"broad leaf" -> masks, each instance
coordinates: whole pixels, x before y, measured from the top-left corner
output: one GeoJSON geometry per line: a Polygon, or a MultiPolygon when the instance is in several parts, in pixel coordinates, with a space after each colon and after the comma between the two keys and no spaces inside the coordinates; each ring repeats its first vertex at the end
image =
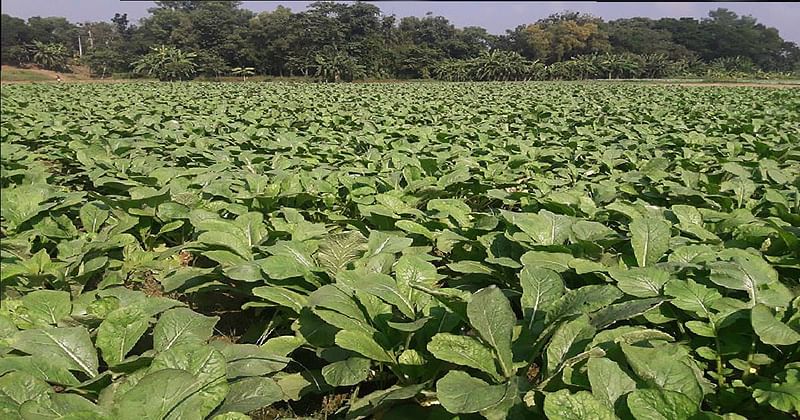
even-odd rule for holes
{"type": "Polygon", "coordinates": [[[321,372],[327,383],[333,386],[352,386],[366,380],[369,374],[371,360],[359,357],[351,357],[347,359],[329,364],[322,368],[321,372]]]}
{"type": "Polygon", "coordinates": [[[635,418],[640,419],[668,420],[679,419],[686,419],[690,418],[698,412],[699,408],[698,404],[688,397],[678,392],[666,390],[648,389],[641,389],[633,392],[628,396],[627,403],[628,407],[635,418]]]}
{"type": "Polygon", "coordinates": [[[800,333],[794,330],[774,317],[769,308],[762,304],[756,304],[751,311],[751,323],[754,330],[763,343],[773,345],[791,345],[800,342],[800,333]]]}
{"type": "Polygon", "coordinates": [[[617,418],[612,410],[602,402],[586,391],[582,391],[572,394],[565,389],[556,392],[547,394],[544,401],[544,411],[548,419],[553,420],[583,420],[587,419],[606,420],[616,420],[617,418]]]}
{"type": "Polygon", "coordinates": [[[500,403],[505,397],[508,391],[506,385],[491,385],[462,371],[450,371],[436,383],[437,398],[444,408],[453,413],[473,413],[488,409],[500,403]]]}
{"type": "Polygon", "coordinates": [[[427,349],[438,359],[457,364],[474,368],[489,374],[498,379],[501,377],[498,373],[494,362],[495,358],[492,349],[481,343],[478,339],[467,336],[460,336],[447,333],[437,333],[427,345],[427,349]]]}
{"type": "Polygon", "coordinates": [[[628,374],[624,372],[616,362],[606,358],[590,358],[587,363],[588,371],[588,376],[591,386],[592,394],[610,407],[613,408],[617,400],[624,395],[636,389],[636,383],[628,374]]]}
{"type": "Polygon", "coordinates": [[[153,331],[154,349],[158,352],[165,351],[176,345],[190,343],[198,344],[205,343],[213,334],[213,329],[220,317],[207,317],[199,314],[187,308],[177,308],[167,311],[162,314],[153,331]]]}
{"type": "Polygon", "coordinates": [[[57,328],[49,328],[20,331],[10,338],[9,346],[35,357],[56,358],[72,370],[82,371],[90,377],[98,376],[98,358],[88,332],[84,327],[57,328]]]}
{"type": "Polygon", "coordinates": [[[482,339],[494,349],[502,372],[507,378],[513,374],[512,365],[512,351],[511,346],[512,330],[516,322],[516,318],[512,310],[509,302],[500,289],[495,286],[490,286],[475,293],[467,306],[467,314],[471,325],[480,335],[482,339]]]}
{"type": "Polygon", "coordinates": [[[353,351],[373,360],[389,363],[395,363],[394,357],[382,347],[371,337],[362,332],[348,331],[343,331],[336,333],[335,341],[337,345],[345,349],[353,351]]]}
{"type": "Polygon", "coordinates": [[[669,222],[663,219],[648,217],[634,219],[629,225],[631,236],[631,244],[637,261],[640,267],[650,266],[659,261],[664,254],[669,249],[670,231],[670,226],[669,222]]]}

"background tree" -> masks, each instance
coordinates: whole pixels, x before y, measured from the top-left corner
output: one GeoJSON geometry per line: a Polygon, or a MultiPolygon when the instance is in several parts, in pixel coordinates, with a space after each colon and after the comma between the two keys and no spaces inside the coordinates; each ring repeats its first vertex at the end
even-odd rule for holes
{"type": "MultiPolygon", "coordinates": [[[[104,48],[85,63],[102,73],[111,64],[113,72],[130,72],[131,64],[150,53],[153,46],[165,45],[196,54],[197,70],[209,76],[220,74],[229,67],[253,67],[257,73],[275,75],[313,75],[319,67],[318,56],[328,63],[335,56],[328,53],[333,47],[369,77],[426,78],[445,68],[458,68],[459,75],[472,68],[491,51],[516,52],[529,64],[536,61],[548,66],[583,56],[599,57],[606,52],[624,57],[635,53],[640,73],[654,75],[678,72],[701,74],[706,71],[693,64],[699,59],[706,63],[721,58],[741,56],[755,64],[754,71],[791,71],[800,65],[800,50],[795,43],[783,40],[776,29],[764,26],[749,16],[739,16],[726,9],[712,10],[707,18],[619,19],[606,22],[595,16],[573,12],[558,13],[507,31],[505,35],[496,36],[479,27],[456,28],[447,18],[429,13],[423,16],[397,17],[381,13],[378,6],[357,1],[353,3],[315,2],[299,13],[281,6],[272,11],[256,14],[241,7],[241,2],[195,1],[159,1],[137,24],[132,24],[126,15],[117,13],[106,22],[87,22],[77,25],[59,17],[33,17],[26,21],[3,14],[2,27],[2,62],[20,64],[31,60],[27,51],[33,41],[63,45],[70,57],[78,53],[78,38],[86,55],[94,48],[104,48]],[[450,59],[469,61],[465,66],[451,66],[450,59]],[[662,60],[664,55],[671,62],[666,71],[662,60]]],[[[592,75],[596,68],[588,65],[590,59],[578,59],[573,63],[555,67],[552,77],[608,77],[607,73],[592,75]]],[[[634,73],[621,67],[611,73],[620,75],[634,73]]]]}
{"type": "Polygon", "coordinates": [[[122,68],[127,68],[127,63],[123,56],[113,49],[106,46],[100,46],[94,48],[85,54],[82,61],[88,65],[92,74],[103,78],[122,68]]]}
{"type": "Polygon", "coordinates": [[[210,77],[214,77],[218,79],[222,75],[228,71],[229,67],[224,59],[220,56],[210,51],[200,51],[196,53],[195,63],[197,72],[210,77]]]}
{"type": "Polygon", "coordinates": [[[672,33],[665,29],[656,29],[654,20],[638,17],[629,19],[620,19],[608,22],[605,26],[612,51],[616,53],[628,52],[638,54],[663,54],[672,59],[684,58],[693,54],[686,47],[675,42],[672,33]]]}
{"type": "Polygon", "coordinates": [[[512,38],[510,45],[520,49],[516,51],[528,58],[539,59],[549,63],[561,61],[580,55],[608,51],[610,47],[607,34],[602,29],[602,19],[590,15],[574,12],[567,12],[552,15],[533,24],[519,27],[508,35],[512,38]]]}
{"type": "Polygon", "coordinates": [[[26,60],[27,50],[23,47],[32,41],[30,29],[26,24],[25,20],[7,15],[8,14],[2,14],[0,22],[0,54],[2,58],[2,63],[11,63],[19,65],[26,60]]]}

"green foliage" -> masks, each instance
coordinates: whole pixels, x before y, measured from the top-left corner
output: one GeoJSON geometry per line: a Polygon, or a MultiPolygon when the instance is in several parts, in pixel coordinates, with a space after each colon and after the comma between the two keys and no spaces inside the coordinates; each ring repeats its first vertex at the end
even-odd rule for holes
{"type": "MultiPolygon", "coordinates": [[[[652,419],[796,417],[800,406],[800,301],[798,283],[800,220],[798,133],[800,98],[796,89],[696,88],[577,83],[430,83],[395,84],[181,83],[20,85],[4,86],[0,194],[0,410],[6,418],[124,419],[163,418],[240,419],[292,408],[292,415],[327,418],[652,419]]],[[[477,55],[493,79],[519,57],[499,52],[477,55]]],[[[200,2],[169,2],[170,10],[198,9],[200,2]]],[[[598,66],[614,57],[599,55],[585,61],[598,66]]]]}
{"type": "Polygon", "coordinates": [[[104,78],[111,75],[114,71],[126,68],[127,64],[124,59],[124,57],[115,50],[108,48],[97,48],[84,55],[81,61],[87,64],[94,75],[104,78]]]}
{"type": "Polygon", "coordinates": [[[359,65],[355,58],[336,48],[326,48],[321,53],[316,55],[314,59],[316,66],[315,74],[318,80],[328,82],[352,81],[366,76],[364,65],[359,65]]]}
{"type": "Polygon", "coordinates": [[[155,77],[162,81],[171,81],[189,79],[195,74],[196,68],[194,61],[196,54],[189,52],[185,52],[175,47],[162,45],[157,47],[152,47],[149,53],[133,63],[134,68],[134,72],[150,76],[155,77]]]}
{"type": "Polygon", "coordinates": [[[32,62],[44,68],[49,70],[64,71],[68,69],[67,65],[67,61],[69,57],[67,50],[62,44],[51,43],[46,44],[35,40],[29,48],[29,56],[32,62]]]}
{"type": "MultiPolygon", "coordinates": [[[[404,17],[383,14],[378,6],[361,2],[350,3],[313,2],[300,12],[281,6],[272,11],[257,13],[242,7],[242,2],[158,2],[138,24],[132,25],[125,14],[117,14],[108,22],[89,22],[74,24],[61,17],[32,17],[26,21],[3,14],[2,63],[28,66],[32,61],[25,47],[36,42],[63,46],[66,56],[84,59],[98,75],[131,71],[130,65],[151,53],[150,46],[164,45],[195,53],[196,72],[217,78],[234,68],[250,68],[262,75],[315,77],[327,81],[369,78],[438,78],[444,80],[553,80],[600,78],[660,78],[689,75],[719,79],[748,77],[761,79],[796,76],[800,62],[800,47],[781,38],[777,30],[725,9],[711,10],[706,18],[630,18],[607,21],[593,15],[563,11],[507,31],[498,37],[477,26],[458,28],[444,16],[404,17]]],[[[182,71],[172,78],[186,78],[182,71]]]]}
{"type": "Polygon", "coordinates": [[[231,70],[231,74],[235,76],[241,76],[243,81],[246,81],[247,76],[253,76],[255,73],[254,68],[250,67],[236,67],[232,69],[231,70]]]}

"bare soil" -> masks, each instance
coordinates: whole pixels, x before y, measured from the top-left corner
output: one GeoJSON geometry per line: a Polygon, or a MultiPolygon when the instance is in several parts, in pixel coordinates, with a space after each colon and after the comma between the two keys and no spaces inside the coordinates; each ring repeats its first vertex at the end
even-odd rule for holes
{"type": "Polygon", "coordinates": [[[765,83],[763,83],[729,82],[731,83],[723,82],[691,82],[689,83],[664,83],[664,85],[671,86],[675,86],[692,87],[696,86],[701,87],[749,87],[772,88],[800,88],[800,85],[796,84],[765,83]]]}
{"type": "MultiPolygon", "coordinates": [[[[41,69],[36,67],[22,68],[2,64],[2,83],[7,84],[36,82],[41,83],[57,83],[57,74],[60,74],[63,82],[102,83],[117,83],[137,81],[133,79],[92,78],[88,67],[82,66],[71,66],[72,73],[59,73],[54,71],[41,69]]],[[[750,87],[773,88],[800,88],[800,84],[789,84],[778,81],[767,83],[737,82],[680,82],[646,81],[642,79],[641,83],[655,85],[691,87],[750,87]]],[[[356,83],[407,83],[407,80],[391,80],[378,80],[360,81],[356,83]]],[[[216,81],[241,82],[239,77],[221,77],[216,81]]],[[[263,76],[250,77],[248,81],[263,81],[263,76]]],[[[285,78],[291,80],[292,78],[285,78]]]]}
{"type": "Polygon", "coordinates": [[[103,83],[129,81],[129,79],[96,78],[92,78],[88,67],[82,66],[71,66],[71,72],[59,72],[38,68],[34,66],[25,68],[16,67],[16,66],[3,65],[0,69],[2,76],[1,80],[3,84],[29,83],[33,82],[42,83],[58,83],[57,75],[60,75],[63,82],[103,83]]]}

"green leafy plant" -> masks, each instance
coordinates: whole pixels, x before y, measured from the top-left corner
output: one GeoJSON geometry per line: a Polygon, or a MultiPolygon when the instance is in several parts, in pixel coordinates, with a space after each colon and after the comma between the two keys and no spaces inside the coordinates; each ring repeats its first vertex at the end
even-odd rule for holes
{"type": "MultiPolygon", "coordinates": [[[[359,84],[236,83],[11,85],[4,88],[0,171],[0,409],[8,418],[189,418],[234,419],[269,416],[326,418],[663,419],[797,417],[800,349],[798,142],[800,99],[796,90],[707,87],[689,89],[618,83],[523,82],[534,70],[539,78],[608,77],[597,55],[548,66],[497,54],[482,57],[483,68],[451,62],[455,83],[359,84]],[[516,83],[471,83],[469,70],[510,80],[516,83]]],[[[612,78],[625,76],[623,67],[614,67],[612,78]]]]}

